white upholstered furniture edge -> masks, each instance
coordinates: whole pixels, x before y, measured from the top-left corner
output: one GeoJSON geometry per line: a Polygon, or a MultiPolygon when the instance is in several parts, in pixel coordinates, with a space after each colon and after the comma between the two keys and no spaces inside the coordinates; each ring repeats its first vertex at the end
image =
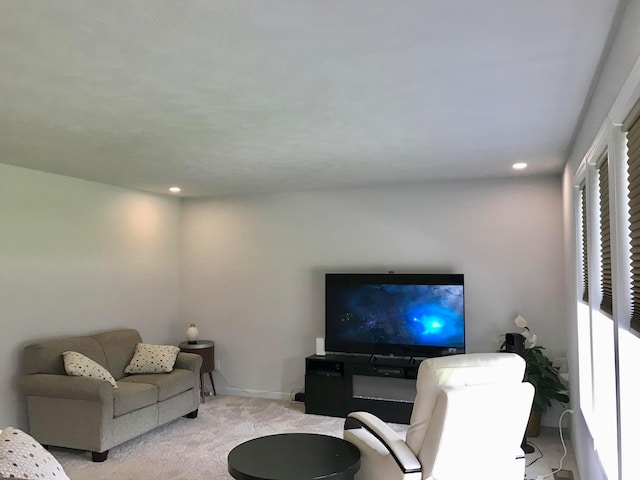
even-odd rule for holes
{"type": "Polygon", "coordinates": [[[473,478],[500,480],[522,480],[524,476],[524,454],[520,448],[532,403],[534,390],[532,385],[523,381],[525,361],[516,354],[504,353],[466,354],[435,358],[423,361],[419,368],[416,397],[406,440],[375,416],[365,412],[352,412],[345,421],[344,438],[357,446],[361,452],[361,468],[355,477],[360,480],[466,480],[473,478]]]}

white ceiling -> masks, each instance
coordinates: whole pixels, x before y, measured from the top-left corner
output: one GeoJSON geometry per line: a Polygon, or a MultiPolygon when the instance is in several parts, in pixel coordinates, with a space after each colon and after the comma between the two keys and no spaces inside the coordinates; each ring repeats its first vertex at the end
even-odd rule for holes
{"type": "Polygon", "coordinates": [[[618,0],[160,0],[132,1],[65,0],[56,2],[0,0],[0,162],[164,194],[171,184],[182,186],[184,196],[310,190],[456,178],[501,177],[511,175],[510,165],[517,160],[530,163],[527,174],[560,172],[610,29],[618,0]]]}

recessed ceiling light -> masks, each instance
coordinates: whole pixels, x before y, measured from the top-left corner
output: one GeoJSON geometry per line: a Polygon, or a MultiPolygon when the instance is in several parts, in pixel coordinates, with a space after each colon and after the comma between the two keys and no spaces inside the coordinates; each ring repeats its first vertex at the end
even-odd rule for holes
{"type": "Polygon", "coordinates": [[[517,163],[514,163],[511,167],[515,170],[522,170],[527,168],[527,163],[521,162],[517,163]]]}
{"type": "Polygon", "coordinates": [[[169,188],[169,191],[173,193],[178,193],[182,190],[180,189],[182,188],[174,186],[169,188]]]}

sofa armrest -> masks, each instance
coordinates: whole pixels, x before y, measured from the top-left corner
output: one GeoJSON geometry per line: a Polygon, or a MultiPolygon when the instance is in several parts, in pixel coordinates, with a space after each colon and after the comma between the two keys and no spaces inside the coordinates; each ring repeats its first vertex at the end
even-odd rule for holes
{"type": "Polygon", "coordinates": [[[21,391],[28,396],[33,396],[82,400],[97,401],[104,403],[113,401],[113,387],[110,382],[93,378],[74,376],[50,374],[33,374],[22,376],[19,383],[21,391]]]}
{"type": "Polygon", "coordinates": [[[419,461],[400,435],[383,422],[377,417],[367,412],[350,412],[345,420],[344,429],[346,430],[363,428],[380,441],[391,455],[401,470],[405,474],[416,473],[421,471],[421,466],[419,461]]]}
{"type": "Polygon", "coordinates": [[[177,356],[174,368],[189,370],[199,373],[202,363],[202,357],[198,354],[183,352],[179,352],[177,356]]]}

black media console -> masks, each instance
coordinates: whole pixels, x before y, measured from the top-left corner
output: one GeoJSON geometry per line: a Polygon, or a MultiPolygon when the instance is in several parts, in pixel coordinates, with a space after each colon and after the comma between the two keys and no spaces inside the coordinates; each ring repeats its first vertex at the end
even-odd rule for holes
{"type": "Polygon", "coordinates": [[[306,358],[305,381],[305,413],[344,417],[351,411],[368,411],[385,421],[397,423],[409,423],[416,391],[416,381],[419,363],[422,359],[352,354],[328,354],[324,356],[313,355],[306,358]]]}

